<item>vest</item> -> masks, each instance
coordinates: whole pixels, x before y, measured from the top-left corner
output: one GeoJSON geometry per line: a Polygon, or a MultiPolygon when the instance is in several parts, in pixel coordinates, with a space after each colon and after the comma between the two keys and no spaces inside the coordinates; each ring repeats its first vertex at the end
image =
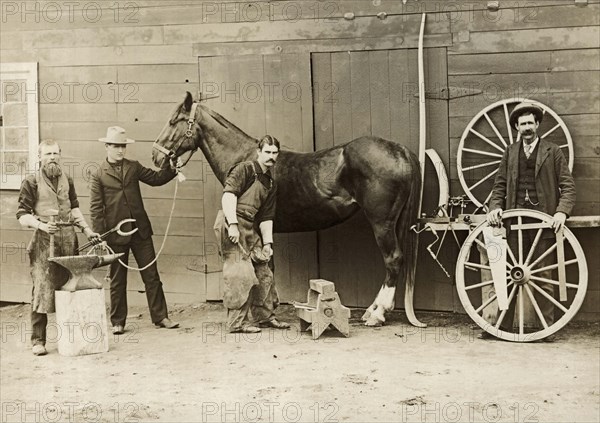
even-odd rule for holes
{"type": "Polygon", "coordinates": [[[535,167],[540,141],[527,159],[523,148],[519,148],[519,164],[516,199],[516,204],[518,208],[536,208],[534,205],[538,204],[538,199],[535,184],[535,167]],[[526,201],[526,194],[529,194],[529,201],[526,201]]]}
{"type": "Polygon", "coordinates": [[[54,218],[58,221],[68,221],[72,220],[71,211],[71,204],[69,196],[69,184],[67,176],[63,173],[58,179],[57,191],[55,191],[49,179],[43,175],[41,168],[36,175],[37,191],[37,200],[34,209],[36,215],[41,216],[43,221],[47,222],[50,219],[46,217],[49,210],[57,210],[59,215],[54,218]]]}

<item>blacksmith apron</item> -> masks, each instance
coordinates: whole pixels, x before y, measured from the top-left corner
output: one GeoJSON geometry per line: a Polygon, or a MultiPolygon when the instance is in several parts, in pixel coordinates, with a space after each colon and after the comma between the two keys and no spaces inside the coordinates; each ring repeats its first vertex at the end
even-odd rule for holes
{"type": "MultiPolygon", "coordinates": [[[[69,276],[68,271],[61,266],[48,261],[50,240],[50,235],[40,230],[36,230],[27,248],[30,262],[30,270],[33,283],[32,300],[32,311],[39,313],[54,313],[55,309],[54,291],[61,288],[67,281],[69,276]]],[[[39,220],[46,223],[49,219],[42,216],[50,209],[58,210],[59,214],[56,219],[63,222],[72,220],[68,179],[64,174],[60,176],[56,189],[40,172],[36,175],[37,189],[37,200],[35,206],[35,211],[39,220]]],[[[77,254],[78,242],[74,226],[61,227],[54,235],[54,256],[68,256],[77,254]]]]}
{"type": "Polygon", "coordinates": [[[214,228],[223,262],[224,296],[224,305],[230,310],[229,329],[241,328],[248,320],[247,313],[250,308],[254,320],[260,323],[271,320],[274,315],[273,311],[279,305],[278,294],[273,279],[273,274],[268,264],[269,258],[263,256],[262,251],[263,244],[255,220],[256,215],[267,196],[269,190],[256,178],[252,185],[238,199],[236,211],[240,236],[239,245],[231,242],[228,235],[228,225],[221,210],[218,213],[214,228]]]}

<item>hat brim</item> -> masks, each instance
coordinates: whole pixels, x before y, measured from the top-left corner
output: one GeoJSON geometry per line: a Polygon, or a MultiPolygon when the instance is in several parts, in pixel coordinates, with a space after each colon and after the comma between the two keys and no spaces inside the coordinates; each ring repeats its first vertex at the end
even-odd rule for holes
{"type": "Polygon", "coordinates": [[[109,144],[123,145],[135,143],[135,140],[127,138],[126,138],[124,142],[115,142],[115,141],[105,137],[101,138],[99,138],[99,141],[104,143],[109,144]]]}
{"type": "Polygon", "coordinates": [[[528,114],[530,113],[534,115],[539,123],[541,123],[543,119],[544,114],[542,109],[538,107],[532,106],[530,107],[521,107],[519,110],[511,112],[509,120],[511,127],[515,127],[518,122],[518,118],[524,114],[528,114]]]}

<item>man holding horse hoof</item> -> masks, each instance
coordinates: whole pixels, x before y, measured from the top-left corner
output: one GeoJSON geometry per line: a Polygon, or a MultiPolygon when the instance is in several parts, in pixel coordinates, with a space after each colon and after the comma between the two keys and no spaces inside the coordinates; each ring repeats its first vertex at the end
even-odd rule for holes
{"type": "Polygon", "coordinates": [[[61,148],[53,139],[40,142],[39,148],[40,170],[26,177],[21,185],[16,216],[22,227],[35,229],[34,235],[27,249],[30,261],[31,275],[33,283],[31,320],[32,328],[31,338],[33,355],[40,356],[47,354],[45,347],[46,340],[47,314],[55,312],[55,289],[61,288],[67,281],[69,277],[68,271],[58,264],[48,261],[52,250],[55,256],[69,256],[77,254],[78,244],[74,226],[79,227],[89,240],[95,244],[101,242],[99,235],[91,230],[79,208],[79,203],[72,178],[63,172],[61,164],[61,148]]]}
{"type": "MultiPolygon", "coordinates": [[[[127,268],[120,264],[127,265],[130,249],[133,254],[140,269],[152,321],[157,327],[171,329],[180,326],[169,319],[166,301],[156,263],[156,256],[152,238],[153,233],[150,221],[144,207],[140,189],[140,181],[151,186],[164,185],[176,176],[176,170],[169,163],[158,172],[145,167],[138,162],[125,159],[127,145],[136,141],[125,137],[125,129],[118,127],[109,127],[106,137],[98,139],[105,144],[107,157],[91,180],[90,211],[93,228],[99,232],[104,233],[117,225],[121,220],[134,218],[138,230],[132,235],[124,237],[114,233],[107,238],[108,245],[116,253],[124,253],[123,257],[110,266],[110,317],[113,328],[112,333],[118,335],[123,334],[127,315],[127,268]]],[[[125,233],[133,227],[122,227],[125,233]]]]}
{"type": "Polygon", "coordinates": [[[269,265],[273,252],[273,222],[275,215],[276,186],[273,177],[273,167],[277,160],[280,148],[279,140],[267,134],[259,142],[257,148],[257,160],[238,163],[229,172],[225,180],[222,201],[222,211],[219,211],[215,225],[215,230],[224,262],[223,272],[224,282],[224,303],[228,310],[228,331],[233,332],[253,333],[260,332],[260,328],[250,322],[249,311],[258,326],[286,329],[291,325],[279,321],[275,318],[274,311],[279,302],[272,271],[269,265]]]}
{"type": "MultiPolygon", "coordinates": [[[[503,209],[527,209],[540,211],[553,216],[552,229],[545,229],[539,239],[533,236],[535,231],[521,231],[523,240],[518,239],[518,231],[508,231],[507,236],[508,247],[514,252],[519,251],[519,243],[522,242],[522,250],[528,253],[535,244],[536,254],[532,258],[539,257],[556,242],[556,234],[563,226],[575,204],[576,195],[575,184],[566,159],[559,146],[538,137],[537,131],[545,113],[539,105],[529,102],[522,102],[513,109],[509,117],[509,122],[519,133],[521,141],[508,146],[503,155],[491,194],[487,219],[488,224],[494,226],[502,224],[503,209]]],[[[535,293],[537,303],[547,326],[552,326],[555,320],[553,303],[535,293]]],[[[513,332],[513,326],[516,297],[510,303],[506,314],[499,327],[504,331],[513,332]]],[[[538,282],[539,286],[550,297],[554,297],[554,284],[538,282]]],[[[552,253],[538,263],[541,269],[553,263],[552,253]]],[[[540,278],[552,279],[552,270],[537,271],[540,278]]],[[[479,336],[484,339],[491,337],[486,331],[479,336]]],[[[554,338],[548,337],[543,340],[551,342],[554,338]]],[[[508,222],[508,227],[517,222],[508,222]]],[[[544,325],[539,321],[540,326],[544,325]]]]}

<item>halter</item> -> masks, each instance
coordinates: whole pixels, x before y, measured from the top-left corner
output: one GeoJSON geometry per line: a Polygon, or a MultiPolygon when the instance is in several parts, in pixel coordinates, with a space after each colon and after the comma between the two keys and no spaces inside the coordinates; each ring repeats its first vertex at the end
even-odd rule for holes
{"type": "MultiPolygon", "coordinates": [[[[161,153],[171,160],[177,158],[176,154],[178,150],[181,146],[184,141],[192,138],[193,132],[193,127],[195,120],[197,110],[198,102],[193,102],[187,122],[188,124],[188,128],[185,133],[185,137],[183,137],[175,144],[174,148],[170,150],[158,145],[156,141],[153,144],[153,148],[161,153]]],[[[191,158],[193,154],[198,148],[193,149],[190,155],[183,165],[186,165],[191,158]]]]}

